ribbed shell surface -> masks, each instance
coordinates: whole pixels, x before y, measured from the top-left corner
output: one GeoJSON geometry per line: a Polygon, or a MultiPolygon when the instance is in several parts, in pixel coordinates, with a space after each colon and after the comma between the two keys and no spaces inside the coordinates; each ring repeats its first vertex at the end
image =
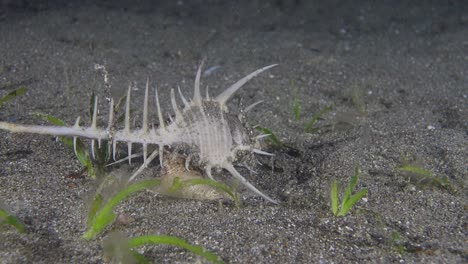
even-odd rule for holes
{"type": "Polygon", "coordinates": [[[183,111],[183,119],[177,120],[172,124],[178,127],[172,131],[180,130],[182,140],[189,145],[193,154],[198,154],[199,158],[202,163],[208,163],[212,166],[217,166],[232,158],[233,153],[232,148],[247,139],[247,133],[240,124],[238,118],[223,111],[219,103],[215,101],[203,101],[202,107],[196,106],[191,106],[183,111]],[[229,120],[237,120],[236,124],[229,125],[229,120]],[[235,137],[233,141],[233,133],[235,137]]]}

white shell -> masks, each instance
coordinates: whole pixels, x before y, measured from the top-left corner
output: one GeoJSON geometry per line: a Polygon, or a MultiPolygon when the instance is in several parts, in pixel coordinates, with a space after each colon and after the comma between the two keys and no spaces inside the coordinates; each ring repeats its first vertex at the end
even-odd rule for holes
{"type": "MultiPolygon", "coordinates": [[[[80,127],[80,118],[78,117],[73,127],[40,126],[23,125],[0,122],[0,129],[18,133],[27,133],[46,134],[60,136],[73,136],[75,144],[77,136],[92,139],[91,146],[94,157],[95,139],[99,142],[103,140],[111,141],[113,155],[115,160],[115,149],[117,142],[125,142],[128,146],[128,162],[132,162],[132,144],[143,144],[144,164],[131,176],[130,180],[134,179],[158,155],[162,167],[164,146],[182,148],[192,157],[196,157],[199,166],[204,169],[207,176],[212,179],[211,168],[222,168],[228,171],[244,185],[270,202],[277,203],[276,201],[264,194],[246,180],[233,166],[233,162],[237,161],[239,153],[248,151],[259,154],[269,155],[269,153],[255,148],[255,141],[249,138],[247,130],[235,115],[228,113],[226,103],[232,95],[248,81],[262,72],[276,66],[276,64],[261,68],[244,77],[213,99],[208,96],[204,100],[200,94],[200,77],[203,62],[199,67],[195,80],[194,95],[192,101],[187,101],[180,92],[181,98],[184,103],[184,108],[180,111],[175,99],[174,91],[171,89],[171,101],[175,116],[175,120],[168,124],[164,122],[157,91],[155,90],[156,105],[160,127],[156,129],[149,129],[148,118],[149,81],[146,85],[143,107],[143,124],[141,129],[132,130],[130,126],[130,112],[131,88],[129,87],[127,94],[125,118],[125,127],[121,130],[114,130],[114,120],[113,111],[110,111],[109,122],[107,129],[97,128],[97,98],[95,102],[92,123],[91,127],[80,127]],[[147,145],[158,145],[158,149],[148,156],[147,151],[147,145]]],[[[113,100],[111,100],[111,109],[113,109],[113,100]]]]}

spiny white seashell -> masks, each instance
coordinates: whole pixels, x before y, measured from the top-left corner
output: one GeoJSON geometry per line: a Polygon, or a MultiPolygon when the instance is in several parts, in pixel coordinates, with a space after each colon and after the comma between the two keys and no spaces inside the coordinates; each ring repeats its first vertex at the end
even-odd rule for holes
{"type": "Polygon", "coordinates": [[[128,159],[130,164],[132,159],[132,143],[142,144],[144,164],[131,176],[130,180],[134,179],[149,163],[159,156],[161,166],[163,166],[163,152],[165,145],[178,149],[184,149],[193,160],[197,160],[199,165],[210,179],[214,179],[211,172],[213,168],[220,168],[225,169],[247,187],[267,200],[274,203],[278,203],[260,191],[249,182],[232,165],[247,153],[255,153],[267,155],[272,155],[257,148],[257,139],[251,139],[247,129],[236,115],[229,113],[226,104],[232,95],[248,81],[262,72],[276,66],[276,64],[260,68],[236,82],[215,98],[202,98],[200,92],[200,77],[203,63],[201,63],[196,75],[194,89],[194,95],[192,101],[187,101],[179,90],[180,97],[184,104],[183,110],[179,109],[176,102],[174,90],[171,90],[171,102],[176,117],[170,124],[165,124],[161,110],[157,90],[155,89],[156,106],[160,127],[150,129],[148,121],[149,82],[147,80],[143,108],[143,123],[141,128],[132,130],[130,126],[130,110],[131,90],[129,86],[126,99],[125,124],[123,130],[115,130],[114,125],[114,103],[111,98],[108,125],[105,129],[97,127],[97,97],[95,101],[91,127],[80,127],[80,116],[76,121],[74,126],[70,127],[23,125],[4,122],[0,122],[0,129],[7,130],[11,132],[45,134],[60,136],[70,136],[74,138],[75,150],[76,152],[76,137],[91,138],[91,151],[94,157],[95,140],[100,145],[102,139],[111,142],[114,161],[117,142],[125,142],[128,146],[128,159]],[[148,156],[148,145],[158,145],[157,149],[148,156]]]}

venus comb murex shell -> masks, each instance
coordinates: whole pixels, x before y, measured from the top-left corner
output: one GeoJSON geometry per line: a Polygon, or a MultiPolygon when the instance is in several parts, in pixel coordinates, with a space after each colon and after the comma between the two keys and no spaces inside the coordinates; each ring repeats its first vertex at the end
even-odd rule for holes
{"type": "Polygon", "coordinates": [[[272,155],[256,148],[253,140],[249,138],[247,130],[235,115],[228,113],[226,103],[236,91],[251,79],[264,71],[276,66],[277,64],[270,65],[259,69],[242,78],[213,99],[208,96],[205,100],[200,93],[200,79],[203,61],[198,68],[195,80],[193,100],[189,101],[185,99],[179,89],[179,94],[185,106],[180,110],[176,102],[174,90],[171,90],[171,103],[176,117],[170,124],[165,124],[161,110],[157,89],[155,91],[156,106],[160,127],[150,129],[148,123],[149,80],[147,81],[143,106],[143,123],[141,128],[132,130],[130,126],[130,110],[131,88],[128,89],[126,101],[124,128],[120,130],[114,130],[113,102],[111,98],[108,125],[105,129],[97,127],[97,97],[94,106],[94,112],[91,127],[80,127],[80,117],[78,117],[73,127],[23,125],[4,122],[0,122],[0,129],[18,133],[27,133],[46,134],[58,136],[72,136],[76,145],[76,137],[81,137],[91,139],[91,151],[94,157],[95,141],[107,140],[112,143],[113,157],[115,161],[115,151],[117,142],[125,142],[128,146],[128,162],[132,162],[132,143],[142,144],[144,162],[128,181],[132,180],[158,156],[162,167],[164,146],[183,146],[191,156],[195,156],[209,178],[214,179],[210,171],[214,168],[221,168],[226,170],[248,188],[272,203],[278,203],[260,191],[243,177],[232,164],[238,160],[238,153],[249,152],[267,155],[272,155]],[[158,145],[158,149],[153,152],[148,156],[148,145],[158,145]]]}

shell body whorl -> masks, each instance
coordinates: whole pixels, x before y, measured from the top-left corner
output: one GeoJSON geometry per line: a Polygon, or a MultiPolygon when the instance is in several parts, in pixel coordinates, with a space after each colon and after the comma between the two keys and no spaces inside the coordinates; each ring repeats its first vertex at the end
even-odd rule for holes
{"type": "Polygon", "coordinates": [[[187,141],[191,149],[190,153],[198,156],[201,164],[214,167],[222,166],[226,162],[231,161],[235,156],[236,148],[244,144],[248,145],[250,142],[246,129],[235,116],[222,110],[221,105],[215,101],[202,101],[201,106],[189,106],[183,113],[183,119],[182,126],[178,125],[187,141]]]}

